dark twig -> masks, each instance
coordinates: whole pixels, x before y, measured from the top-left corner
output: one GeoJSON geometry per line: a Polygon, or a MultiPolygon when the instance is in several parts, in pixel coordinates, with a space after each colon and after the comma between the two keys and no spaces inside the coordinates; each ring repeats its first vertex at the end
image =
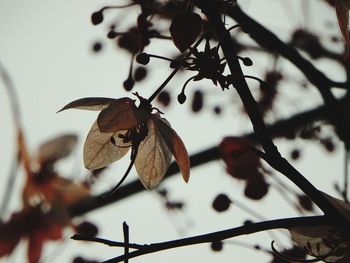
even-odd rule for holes
{"type": "Polygon", "coordinates": [[[106,239],[90,236],[88,236],[80,234],[76,234],[72,236],[71,239],[79,241],[86,241],[104,244],[113,247],[123,247],[123,248],[127,246],[127,247],[135,249],[141,249],[145,246],[144,245],[134,244],[129,243],[127,244],[123,242],[111,241],[106,239]]]}
{"type": "Polygon", "coordinates": [[[282,228],[287,229],[292,227],[301,226],[308,226],[327,225],[328,223],[327,219],[323,216],[313,216],[311,217],[304,217],[281,219],[260,222],[238,227],[225,230],[202,235],[158,243],[153,243],[143,247],[126,255],[122,255],[103,262],[104,263],[112,263],[124,261],[125,259],[129,259],[137,257],[143,255],[170,249],[192,245],[194,245],[216,241],[218,241],[243,235],[246,235],[263,231],[274,229],[278,229],[282,228]]]}
{"type": "MultiPolygon", "coordinates": [[[[160,86],[148,99],[149,102],[152,102],[157,96],[165,87],[175,75],[180,69],[182,67],[180,63],[172,72],[167,78],[160,86]]],[[[204,37],[202,36],[201,38],[197,40],[197,41],[193,46],[193,48],[199,47],[197,46],[203,41],[204,37]]],[[[189,57],[192,53],[190,50],[186,55],[186,57],[189,57]]]]}
{"type": "MultiPolygon", "coordinates": [[[[124,255],[128,255],[129,253],[129,227],[126,222],[123,222],[123,231],[124,239],[124,243],[126,246],[124,248],[124,255]]],[[[128,263],[128,259],[126,259],[125,258],[124,263],[128,263]]]]}

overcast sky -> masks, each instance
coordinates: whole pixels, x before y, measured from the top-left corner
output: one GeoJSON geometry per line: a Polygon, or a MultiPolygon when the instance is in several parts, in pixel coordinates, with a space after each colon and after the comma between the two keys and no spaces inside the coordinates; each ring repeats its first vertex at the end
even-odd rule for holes
{"type": "MultiPolygon", "coordinates": [[[[39,145],[50,138],[67,132],[77,134],[80,140],[76,150],[70,158],[59,166],[65,176],[74,176],[76,180],[83,179],[87,173],[82,163],[82,146],[86,135],[96,116],[96,112],[70,111],[56,114],[57,110],[72,100],[90,96],[115,97],[130,96],[122,89],[122,83],[126,78],[129,65],[129,54],[118,52],[113,44],[105,39],[108,23],[95,27],[90,24],[90,14],[103,5],[120,1],[77,0],[73,1],[33,0],[0,0],[0,60],[12,77],[18,94],[23,125],[28,145],[33,154],[39,145]],[[92,42],[103,40],[105,44],[101,53],[97,55],[91,52],[92,42]]],[[[211,207],[211,202],[218,193],[224,192],[234,199],[240,200],[268,219],[297,215],[273,189],[260,203],[242,199],[244,185],[226,175],[223,162],[215,162],[192,170],[189,184],[184,184],[179,174],[160,185],[169,189],[171,198],[183,200],[187,203],[184,212],[168,213],[156,193],[148,192],[136,195],[124,202],[117,203],[91,213],[85,216],[100,227],[99,237],[122,241],[122,224],[125,220],[130,227],[130,241],[141,243],[159,242],[187,236],[206,233],[240,225],[243,221],[252,217],[233,205],[227,213],[217,214],[211,207]]],[[[236,136],[251,130],[250,123],[240,111],[227,105],[222,115],[219,119],[208,109],[196,115],[190,112],[190,103],[181,106],[174,102],[170,108],[164,109],[166,117],[181,137],[191,154],[219,143],[223,136],[236,136]]],[[[336,27],[325,28],[325,21],[331,21],[335,26],[336,18],[334,12],[319,1],[289,0],[241,0],[242,5],[247,12],[283,38],[288,38],[291,28],[308,26],[312,30],[316,30],[324,39],[331,34],[340,35],[336,27]]],[[[134,262],[172,262],[187,261],[207,263],[212,262],[267,262],[269,256],[229,244],[219,253],[212,253],[208,244],[157,253],[131,260],[134,262]]],[[[299,140],[296,145],[303,149],[303,159],[294,164],[311,181],[324,191],[331,192],[333,179],[329,175],[342,174],[343,152],[340,148],[331,157],[320,147],[299,140]]],[[[106,260],[123,252],[120,250],[100,245],[85,244],[69,240],[70,232],[66,232],[67,242],[51,246],[45,252],[46,262],[70,262],[73,256],[82,255],[93,259],[106,260]]],[[[0,118],[2,122],[0,141],[1,156],[0,163],[0,193],[3,193],[11,159],[14,151],[14,130],[8,97],[0,82],[0,118]]],[[[276,115],[284,116],[321,101],[317,92],[305,92],[309,99],[298,98],[296,102],[294,96],[285,95],[280,101],[284,104],[276,115]]],[[[169,71],[166,63],[157,61],[151,63],[154,69],[149,80],[135,88],[145,97],[149,96],[166,77],[169,71]]],[[[202,88],[209,91],[207,105],[213,106],[217,103],[228,104],[237,99],[231,90],[224,94],[205,81],[199,84],[193,84],[193,89],[202,88]]],[[[126,168],[129,161],[124,160],[111,166],[98,184],[96,191],[104,191],[113,186],[126,168]]],[[[265,57],[257,55],[254,66],[246,72],[262,77],[263,72],[272,68],[265,57]]],[[[254,245],[257,241],[264,247],[269,248],[271,237],[265,233],[237,239],[254,245]]],[[[164,42],[158,42],[147,51],[163,55],[176,54],[176,48],[162,49],[164,42]]],[[[20,192],[23,181],[17,180],[10,211],[20,207],[20,192]]],[[[169,85],[170,92],[176,96],[184,82],[183,78],[175,79],[169,85]]],[[[1,262],[20,262],[25,252],[23,248],[1,262]]],[[[326,73],[336,80],[340,80],[345,76],[333,65],[326,73]]],[[[293,146],[283,141],[276,141],[279,148],[287,157],[293,146]]],[[[283,63],[280,67],[288,69],[292,78],[296,70],[287,63],[283,63]]],[[[136,173],[132,172],[127,180],[136,180],[136,173]]],[[[110,18],[115,18],[117,13],[109,12],[110,18]]],[[[318,66],[324,70],[326,64],[321,62],[318,66]]],[[[278,245],[282,250],[284,244],[282,235],[282,244],[278,245]]],[[[297,74],[295,78],[303,78],[297,74]]]]}

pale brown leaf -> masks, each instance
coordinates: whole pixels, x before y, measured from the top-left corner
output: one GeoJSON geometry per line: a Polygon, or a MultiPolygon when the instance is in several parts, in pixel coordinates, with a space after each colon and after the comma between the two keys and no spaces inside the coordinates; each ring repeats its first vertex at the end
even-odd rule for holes
{"type": "Polygon", "coordinates": [[[56,161],[57,160],[65,157],[69,155],[74,148],[76,144],[78,139],[76,135],[68,134],[67,135],[63,135],[46,142],[39,147],[38,156],[38,160],[40,163],[56,161]]]}
{"type": "Polygon", "coordinates": [[[117,133],[101,133],[97,125],[96,121],[92,126],[87,136],[84,146],[83,153],[84,159],[84,163],[86,168],[92,170],[104,167],[120,159],[128,152],[130,144],[124,144],[117,134],[122,134],[126,131],[121,131],[117,133]],[[114,139],[115,144],[112,143],[114,139]]]}
{"type": "Polygon", "coordinates": [[[148,189],[152,189],[158,185],[166,173],[170,163],[172,155],[166,143],[162,137],[154,121],[154,119],[150,119],[147,124],[148,124],[148,134],[146,138],[142,141],[139,147],[135,162],[135,166],[139,177],[143,185],[148,189]]]}
{"type": "Polygon", "coordinates": [[[99,128],[101,132],[117,132],[121,130],[125,130],[135,128],[139,122],[138,121],[135,115],[136,108],[132,100],[129,101],[117,101],[112,103],[107,107],[101,111],[98,117],[97,122],[99,128]]]}
{"type": "Polygon", "coordinates": [[[57,112],[60,112],[67,109],[72,109],[72,108],[85,110],[96,111],[102,110],[103,108],[107,107],[110,103],[125,99],[125,98],[118,99],[99,97],[89,97],[85,98],[79,99],[69,103],[60,110],[57,112]]]}
{"type": "Polygon", "coordinates": [[[162,137],[165,141],[169,149],[174,156],[175,159],[178,165],[182,175],[185,182],[188,182],[190,175],[190,162],[188,154],[185,146],[183,142],[176,132],[171,128],[169,123],[163,118],[154,118],[155,121],[159,131],[162,137]]]}

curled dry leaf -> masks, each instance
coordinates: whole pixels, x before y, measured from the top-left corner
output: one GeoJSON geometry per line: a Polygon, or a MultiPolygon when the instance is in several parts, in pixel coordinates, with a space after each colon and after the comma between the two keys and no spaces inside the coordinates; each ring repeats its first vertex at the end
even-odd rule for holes
{"type": "MultiPolygon", "coordinates": [[[[316,227],[304,226],[306,227],[300,226],[302,227],[295,227],[288,229],[294,242],[300,247],[306,250],[308,254],[326,262],[336,262],[338,261],[348,254],[350,247],[350,241],[336,229],[330,226],[314,226],[316,227]]],[[[337,209],[347,218],[350,219],[350,205],[339,199],[333,197],[327,194],[323,193],[326,197],[334,206],[337,209]]]]}
{"type": "Polygon", "coordinates": [[[123,134],[125,132],[121,131],[116,133],[110,133],[100,132],[96,121],[92,126],[87,136],[84,146],[83,152],[84,164],[86,168],[92,170],[104,167],[122,158],[128,151],[131,145],[123,143],[121,139],[119,138],[119,134],[123,134]]]}
{"type": "Polygon", "coordinates": [[[86,97],[88,98],[84,98],[76,100],[70,103],[65,106],[60,110],[57,112],[60,112],[67,109],[72,109],[72,108],[84,110],[97,111],[101,110],[106,107],[111,103],[117,101],[117,99],[110,98],[96,97],[86,97]]]}
{"type": "Polygon", "coordinates": [[[76,135],[69,134],[67,135],[63,135],[53,139],[43,144],[39,147],[38,156],[38,160],[40,163],[49,162],[54,162],[69,155],[74,148],[76,144],[78,139],[76,135]]]}
{"type": "Polygon", "coordinates": [[[346,47],[346,57],[344,58],[349,59],[350,57],[350,47],[349,26],[349,18],[350,0],[334,0],[334,3],[338,20],[339,27],[343,36],[346,47]]]}
{"type": "Polygon", "coordinates": [[[202,19],[198,14],[190,12],[178,12],[173,19],[169,30],[173,41],[176,47],[182,52],[188,49],[194,42],[201,32],[202,28],[202,19]]]}

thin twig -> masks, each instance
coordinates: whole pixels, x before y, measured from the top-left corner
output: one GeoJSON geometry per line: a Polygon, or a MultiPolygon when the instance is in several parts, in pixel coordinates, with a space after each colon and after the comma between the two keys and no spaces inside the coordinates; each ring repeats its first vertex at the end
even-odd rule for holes
{"type": "Polygon", "coordinates": [[[101,238],[83,235],[81,234],[76,234],[72,236],[71,239],[79,241],[86,241],[104,244],[113,247],[123,247],[123,248],[127,246],[127,247],[135,249],[140,249],[144,248],[144,245],[134,244],[130,243],[126,244],[123,242],[121,242],[113,241],[101,238]]]}
{"type": "Polygon", "coordinates": [[[225,230],[202,235],[158,243],[153,243],[135,251],[129,253],[129,254],[116,257],[103,262],[104,263],[114,263],[137,257],[143,255],[161,251],[175,248],[205,243],[222,240],[243,235],[246,235],[263,231],[282,228],[287,229],[292,227],[301,226],[307,226],[328,225],[327,219],[323,216],[313,216],[311,217],[304,217],[281,219],[260,222],[238,227],[225,230]]]}

